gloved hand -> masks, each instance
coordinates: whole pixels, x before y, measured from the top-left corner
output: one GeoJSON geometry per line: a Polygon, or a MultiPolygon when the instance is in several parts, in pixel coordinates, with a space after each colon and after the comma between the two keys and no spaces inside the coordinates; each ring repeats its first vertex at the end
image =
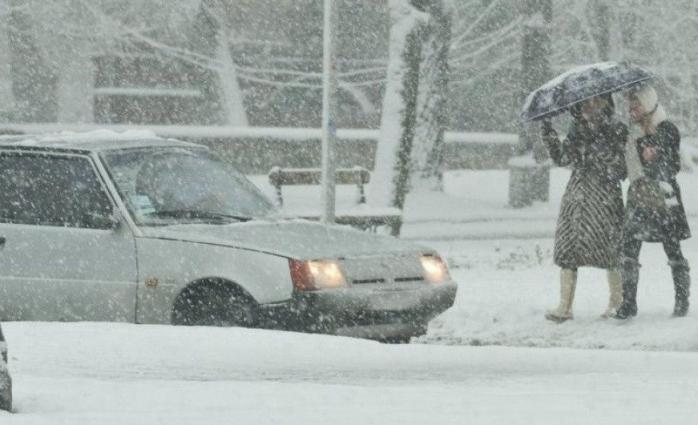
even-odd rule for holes
{"type": "Polygon", "coordinates": [[[567,138],[575,140],[582,138],[584,133],[585,129],[584,123],[580,120],[571,120],[568,130],[567,138]]]}
{"type": "Polygon", "coordinates": [[[548,138],[557,138],[558,136],[557,132],[554,129],[550,120],[546,119],[542,121],[542,125],[541,129],[542,133],[542,137],[545,139],[548,138]]]}
{"type": "Polygon", "coordinates": [[[542,131],[542,139],[545,145],[547,146],[548,150],[552,149],[559,144],[559,139],[558,134],[553,127],[551,121],[547,119],[542,121],[541,133],[542,131]]]}

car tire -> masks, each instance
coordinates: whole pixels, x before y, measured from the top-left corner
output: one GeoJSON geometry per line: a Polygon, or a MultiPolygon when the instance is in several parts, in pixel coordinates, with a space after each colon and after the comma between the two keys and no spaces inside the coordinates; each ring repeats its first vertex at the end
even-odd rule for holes
{"type": "Polygon", "coordinates": [[[411,339],[414,336],[410,335],[402,335],[404,336],[399,336],[391,337],[380,339],[380,342],[386,344],[409,344],[411,339]]]}
{"type": "Polygon", "coordinates": [[[378,341],[387,344],[409,344],[412,338],[422,336],[426,334],[427,330],[427,324],[421,326],[416,330],[412,332],[401,335],[383,338],[378,341]]]}
{"type": "Polygon", "coordinates": [[[196,326],[241,327],[255,327],[257,323],[257,309],[254,301],[240,290],[227,286],[221,285],[205,284],[185,289],[175,303],[172,320],[174,325],[196,326]]]}

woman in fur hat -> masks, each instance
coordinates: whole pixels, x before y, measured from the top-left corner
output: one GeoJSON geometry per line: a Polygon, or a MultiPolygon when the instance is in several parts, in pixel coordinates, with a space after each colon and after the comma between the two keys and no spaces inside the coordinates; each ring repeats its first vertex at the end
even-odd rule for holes
{"type": "Polygon", "coordinates": [[[627,127],[616,119],[613,101],[610,95],[595,97],[572,107],[570,111],[574,119],[566,139],[561,143],[548,121],[543,124],[543,138],[547,145],[551,158],[556,165],[570,167],[572,173],[562,199],[555,237],[554,254],[555,264],[561,267],[560,282],[560,301],[558,307],[547,312],[545,316],[548,320],[562,322],[573,318],[572,306],[577,282],[577,268],[587,266],[607,269],[610,294],[608,308],[602,317],[612,317],[622,301],[622,283],[619,268],[620,246],[624,214],[621,183],[625,176],[624,147],[628,132],[627,127]]]}
{"type": "Polygon", "coordinates": [[[626,160],[630,185],[624,225],[623,245],[623,302],[616,317],[622,319],[637,315],[636,297],[640,265],[638,261],[642,241],[662,243],[671,268],[675,292],[674,316],[686,316],[689,306],[689,289],[690,285],[689,266],[681,251],[680,241],[690,237],[690,232],[676,176],[680,168],[680,135],[676,126],[668,119],[654,89],[646,84],[626,93],[626,97],[631,123],[631,133],[626,146],[626,160]]]}

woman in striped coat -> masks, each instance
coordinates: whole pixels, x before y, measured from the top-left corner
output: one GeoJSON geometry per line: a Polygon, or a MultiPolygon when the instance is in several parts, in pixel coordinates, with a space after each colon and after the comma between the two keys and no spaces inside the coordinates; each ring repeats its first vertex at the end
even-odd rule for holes
{"type": "Polygon", "coordinates": [[[559,323],[573,318],[572,307],[576,285],[578,268],[586,266],[606,269],[610,292],[608,308],[602,317],[614,316],[622,300],[622,282],[619,268],[620,250],[624,212],[621,186],[621,182],[626,176],[624,148],[628,133],[627,127],[614,118],[615,109],[611,95],[595,97],[573,107],[570,111],[574,118],[566,139],[561,143],[549,122],[543,124],[543,137],[555,165],[572,168],[572,174],[562,199],[555,237],[554,256],[555,264],[561,267],[560,290],[560,302],[557,308],[547,312],[545,318],[559,323]]]}

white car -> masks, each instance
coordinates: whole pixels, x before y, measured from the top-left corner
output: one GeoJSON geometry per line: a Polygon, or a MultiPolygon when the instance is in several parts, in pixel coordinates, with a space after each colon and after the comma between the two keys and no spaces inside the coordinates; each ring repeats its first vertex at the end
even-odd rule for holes
{"type": "Polygon", "coordinates": [[[386,339],[403,339],[424,333],[429,320],[453,304],[457,286],[451,279],[446,265],[433,250],[387,236],[366,233],[354,229],[280,217],[268,199],[252,183],[204,147],[175,140],[160,139],[149,132],[97,132],[51,136],[0,136],[0,320],[86,321],[123,321],[151,324],[163,324],[278,327],[386,339]]]}

